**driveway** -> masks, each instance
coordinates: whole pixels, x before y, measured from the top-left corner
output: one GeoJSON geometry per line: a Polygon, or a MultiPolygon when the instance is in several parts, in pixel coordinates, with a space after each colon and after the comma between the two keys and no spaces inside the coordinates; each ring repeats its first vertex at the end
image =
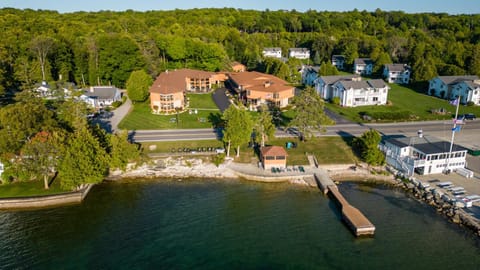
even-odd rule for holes
{"type": "Polygon", "coordinates": [[[225,88],[219,88],[213,93],[212,97],[215,103],[222,113],[231,105],[229,99],[226,94],[229,91],[225,88]]]}
{"type": "Polygon", "coordinates": [[[132,107],[132,103],[130,99],[127,98],[127,100],[121,106],[114,110],[110,112],[105,112],[101,114],[92,120],[93,125],[98,124],[99,124],[101,128],[105,129],[107,132],[112,133],[118,131],[118,125],[121,121],[130,111],[132,107]]]}

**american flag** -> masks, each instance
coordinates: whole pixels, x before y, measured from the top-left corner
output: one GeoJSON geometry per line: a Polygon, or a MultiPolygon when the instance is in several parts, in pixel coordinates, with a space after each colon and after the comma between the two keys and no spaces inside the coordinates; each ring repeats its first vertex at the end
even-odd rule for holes
{"type": "Polygon", "coordinates": [[[451,100],[449,103],[454,106],[457,106],[458,104],[458,99],[453,99],[455,100],[451,100]]]}

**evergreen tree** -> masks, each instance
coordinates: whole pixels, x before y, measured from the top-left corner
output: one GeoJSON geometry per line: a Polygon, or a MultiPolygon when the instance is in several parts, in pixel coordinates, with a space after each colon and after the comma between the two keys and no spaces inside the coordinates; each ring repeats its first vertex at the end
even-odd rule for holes
{"type": "Polygon", "coordinates": [[[374,130],[375,129],[371,129],[363,133],[361,137],[355,138],[353,144],[356,150],[360,155],[362,160],[366,162],[367,164],[375,166],[378,165],[383,165],[385,162],[385,157],[381,150],[377,147],[381,141],[381,136],[378,131],[374,130]]]}
{"type": "Polygon", "coordinates": [[[100,183],[108,173],[108,168],[109,160],[107,152],[100,145],[98,141],[85,126],[76,131],[68,140],[64,154],[59,167],[59,173],[58,175],[61,180],[61,186],[66,189],[77,189],[88,183],[100,183]]]}

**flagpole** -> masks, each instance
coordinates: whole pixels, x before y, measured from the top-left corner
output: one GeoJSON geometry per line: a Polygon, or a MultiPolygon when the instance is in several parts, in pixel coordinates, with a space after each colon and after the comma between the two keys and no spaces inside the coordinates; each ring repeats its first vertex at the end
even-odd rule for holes
{"type": "Polygon", "coordinates": [[[452,134],[451,138],[450,147],[448,155],[444,172],[448,174],[450,172],[448,166],[449,168],[449,163],[453,147],[453,144],[456,130],[458,113],[459,109],[460,99],[460,95],[456,100],[456,108],[455,117],[453,122],[454,122],[452,130],[452,134]]]}

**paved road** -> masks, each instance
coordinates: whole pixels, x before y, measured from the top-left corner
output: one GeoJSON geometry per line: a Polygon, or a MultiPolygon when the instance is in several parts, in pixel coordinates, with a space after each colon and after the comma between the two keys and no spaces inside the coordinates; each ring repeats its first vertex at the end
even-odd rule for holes
{"type": "MultiPolygon", "coordinates": [[[[451,137],[451,128],[452,126],[450,121],[427,121],[425,122],[410,122],[379,124],[341,124],[328,127],[325,133],[315,134],[318,136],[356,136],[360,135],[367,130],[371,128],[378,130],[385,136],[412,136],[416,135],[419,129],[422,129],[424,134],[436,136],[449,141],[451,137]]],[[[218,138],[218,132],[211,129],[193,129],[189,130],[136,130],[132,136],[136,142],[157,141],[187,140],[208,139],[213,139],[218,138]]],[[[470,121],[463,127],[461,132],[456,133],[455,142],[470,148],[480,149],[480,120],[470,121]]],[[[278,129],[275,136],[280,137],[292,137],[296,135],[278,129]]]]}

